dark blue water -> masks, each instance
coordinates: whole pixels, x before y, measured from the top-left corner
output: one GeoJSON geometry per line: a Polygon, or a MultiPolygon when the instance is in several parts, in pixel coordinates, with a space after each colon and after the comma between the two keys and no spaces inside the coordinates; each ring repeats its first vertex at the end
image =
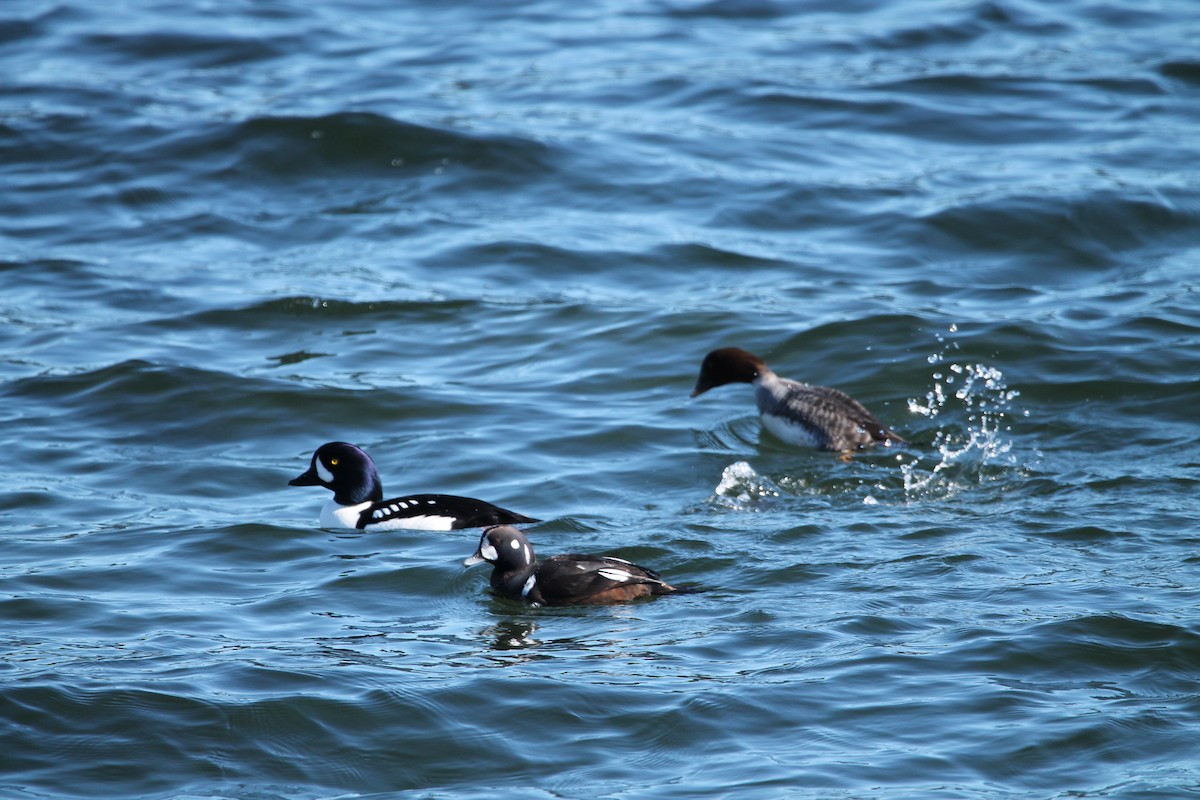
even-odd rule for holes
{"type": "Polygon", "coordinates": [[[0,490],[0,795],[5,797],[836,798],[1176,798],[1200,795],[1200,416],[1200,15],[1194,2],[545,2],[97,3],[10,0],[0,6],[0,403],[5,479],[0,490]],[[531,609],[490,595],[486,568],[464,569],[476,532],[324,532],[315,526],[324,491],[286,487],[319,443],[357,441],[376,457],[389,494],[428,491],[473,495],[546,520],[527,531],[539,552],[612,552],[709,591],[610,608],[531,609]],[[914,443],[845,460],[791,448],[762,431],[745,385],[687,399],[704,353],[725,344],[756,351],[782,375],[842,388],[914,443]]]}

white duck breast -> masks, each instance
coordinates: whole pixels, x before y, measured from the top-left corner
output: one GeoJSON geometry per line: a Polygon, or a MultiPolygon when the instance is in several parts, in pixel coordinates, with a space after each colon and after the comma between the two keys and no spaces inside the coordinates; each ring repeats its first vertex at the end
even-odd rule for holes
{"type": "Polygon", "coordinates": [[[811,428],[793,419],[766,412],[761,412],[760,417],[762,423],[771,434],[783,441],[803,447],[819,448],[823,446],[823,440],[815,435],[811,428]]]}
{"type": "Polygon", "coordinates": [[[353,505],[342,505],[331,499],[322,506],[319,522],[320,527],[329,529],[344,528],[356,529],[362,512],[374,505],[370,501],[353,505]]]}

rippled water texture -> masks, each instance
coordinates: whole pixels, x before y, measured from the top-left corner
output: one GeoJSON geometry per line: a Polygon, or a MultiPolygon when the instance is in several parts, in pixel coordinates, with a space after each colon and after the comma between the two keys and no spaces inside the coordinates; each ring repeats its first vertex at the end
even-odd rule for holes
{"type": "Polygon", "coordinates": [[[5,481],[0,490],[0,789],[2,797],[839,798],[1176,798],[1200,795],[1198,400],[1200,396],[1200,16],[1189,2],[608,2],[66,3],[8,0],[0,8],[0,389],[5,481]],[[325,440],[353,440],[374,454],[389,494],[428,491],[472,495],[545,520],[527,530],[539,552],[612,552],[707,591],[611,608],[532,609],[490,595],[486,568],[463,569],[478,533],[319,531],[324,491],[286,486],[325,440]],[[790,448],[760,428],[749,387],[734,384],[688,399],[703,354],[725,344],[756,351],[781,375],[843,388],[912,442],[847,459],[790,448]]]}

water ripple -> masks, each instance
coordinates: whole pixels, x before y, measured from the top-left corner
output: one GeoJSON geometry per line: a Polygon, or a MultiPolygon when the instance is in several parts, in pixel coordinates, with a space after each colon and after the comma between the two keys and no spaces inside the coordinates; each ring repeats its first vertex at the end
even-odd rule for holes
{"type": "Polygon", "coordinates": [[[0,242],[0,418],[7,433],[1,515],[0,794],[28,797],[765,797],[1177,797],[1195,793],[1196,662],[1197,374],[1197,23],[1182,2],[907,4],[746,2],[401,4],[362,0],[325,7],[287,1],[220,8],[142,0],[133,4],[4,4],[0,9],[0,242]],[[486,570],[462,567],[478,533],[320,531],[325,489],[288,487],[322,441],[358,441],[375,456],[387,493],[438,491],[481,497],[546,519],[528,530],[540,553],[608,552],[706,591],[613,607],[536,608],[492,594],[486,570]],[[703,353],[726,344],[760,352],[782,375],[846,389],[912,442],[850,459],[794,449],[764,433],[745,385],[688,400],[703,353]]]}

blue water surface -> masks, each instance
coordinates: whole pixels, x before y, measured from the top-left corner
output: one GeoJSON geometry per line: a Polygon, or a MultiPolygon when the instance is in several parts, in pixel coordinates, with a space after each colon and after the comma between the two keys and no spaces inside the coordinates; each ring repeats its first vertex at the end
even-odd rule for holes
{"type": "Polygon", "coordinates": [[[1193,2],[648,2],[203,2],[10,0],[0,6],[0,414],[5,458],[0,517],[0,796],[19,798],[914,798],[1200,797],[1200,530],[1200,136],[1200,18],[1193,2]],[[322,441],[356,441],[376,458],[388,493],[441,492],[478,497],[544,520],[527,531],[539,553],[610,552],[707,591],[614,607],[533,608],[491,595],[486,567],[463,568],[478,532],[319,530],[324,490],[287,487],[322,441]],[[731,385],[688,399],[703,355],[719,345],[748,348],[785,376],[845,389],[911,442],[846,459],[787,446],[760,427],[748,386],[731,385]]]}

